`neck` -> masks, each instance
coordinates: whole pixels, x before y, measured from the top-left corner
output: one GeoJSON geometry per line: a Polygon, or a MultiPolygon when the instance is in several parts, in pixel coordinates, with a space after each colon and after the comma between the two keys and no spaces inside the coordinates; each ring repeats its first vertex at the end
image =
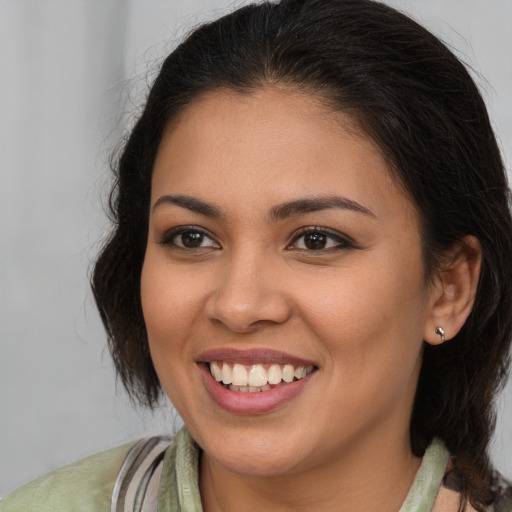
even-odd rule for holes
{"type": "Polygon", "coordinates": [[[200,491],[205,512],[247,512],[270,509],[277,512],[329,511],[350,512],[377,510],[384,512],[394,512],[398,511],[413,481],[421,461],[411,454],[408,432],[401,436],[392,436],[388,439],[380,439],[376,443],[374,435],[368,443],[354,443],[343,454],[321,464],[281,475],[268,477],[240,475],[229,471],[207,455],[203,454],[200,467],[200,491]]]}

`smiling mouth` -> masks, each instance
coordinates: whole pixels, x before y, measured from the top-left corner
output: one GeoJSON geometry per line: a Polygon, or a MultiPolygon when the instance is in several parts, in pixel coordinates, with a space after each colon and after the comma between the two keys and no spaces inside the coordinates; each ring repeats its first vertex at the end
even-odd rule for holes
{"type": "Polygon", "coordinates": [[[214,379],[226,388],[236,392],[247,393],[252,393],[268,391],[278,386],[284,385],[304,378],[316,369],[313,365],[305,366],[295,366],[291,364],[269,364],[271,365],[259,364],[247,365],[236,363],[216,361],[209,362],[209,370],[214,379]]]}

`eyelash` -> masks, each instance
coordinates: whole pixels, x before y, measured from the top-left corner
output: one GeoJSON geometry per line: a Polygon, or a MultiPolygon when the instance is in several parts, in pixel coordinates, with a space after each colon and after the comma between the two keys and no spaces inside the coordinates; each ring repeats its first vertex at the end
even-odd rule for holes
{"type": "MultiPolygon", "coordinates": [[[[326,228],[316,226],[302,227],[293,235],[292,242],[286,246],[286,250],[297,250],[305,253],[318,254],[340,251],[355,247],[354,242],[349,238],[326,228]],[[334,245],[330,247],[314,249],[303,247],[297,247],[299,240],[308,235],[320,235],[327,244],[334,241],[334,245]]],[[[161,245],[169,246],[175,249],[192,252],[196,252],[206,248],[221,249],[220,244],[202,228],[194,226],[182,226],[172,229],[164,234],[158,243],[161,245]],[[196,247],[187,247],[183,245],[178,245],[175,240],[178,236],[187,234],[192,234],[201,236],[201,245],[205,239],[209,239],[211,244],[204,246],[200,245],[196,247]]]]}
{"type": "Polygon", "coordinates": [[[340,251],[355,247],[355,243],[350,238],[339,233],[325,228],[316,226],[312,227],[303,227],[294,234],[292,243],[287,246],[287,250],[291,250],[295,248],[297,250],[312,254],[319,253],[333,252],[340,251]],[[317,249],[305,248],[299,248],[295,247],[300,239],[305,237],[308,235],[320,235],[328,241],[335,241],[334,245],[330,247],[317,249]]]}
{"type": "Polygon", "coordinates": [[[169,246],[176,249],[194,252],[205,248],[204,246],[192,247],[187,247],[183,245],[179,245],[174,241],[178,236],[186,234],[197,234],[203,237],[201,243],[206,238],[211,240],[212,244],[205,247],[213,247],[216,249],[221,247],[204,229],[193,226],[182,226],[172,229],[164,234],[158,243],[161,245],[169,246]]]}

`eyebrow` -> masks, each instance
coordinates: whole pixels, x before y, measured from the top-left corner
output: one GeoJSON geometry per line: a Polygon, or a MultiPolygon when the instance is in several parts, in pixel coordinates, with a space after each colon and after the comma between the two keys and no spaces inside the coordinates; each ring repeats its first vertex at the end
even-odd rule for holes
{"type": "Polygon", "coordinates": [[[176,205],[207,217],[222,219],[223,217],[221,211],[218,207],[211,203],[206,202],[187,195],[164,195],[158,199],[153,207],[153,212],[158,207],[164,204],[171,204],[176,205]]]}
{"type": "MultiPolygon", "coordinates": [[[[331,209],[342,209],[364,214],[372,217],[376,217],[372,211],[357,202],[341,196],[333,195],[335,196],[317,197],[309,197],[301,198],[274,206],[270,209],[269,214],[270,219],[275,222],[297,215],[313,212],[331,209]]],[[[220,208],[212,203],[206,202],[190,196],[184,195],[164,195],[158,199],[153,207],[153,211],[158,207],[165,204],[169,204],[176,205],[207,217],[221,219],[225,218],[220,208]]]]}
{"type": "Polygon", "coordinates": [[[270,217],[274,222],[297,215],[330,209],[341,209],[348,210],[364,214],[373,217],[377,216],[367,208],[357,202],[341,196],[334,195],[325,197],[311,197],[302,198],[274,206],[270,211],[270,217]]]}

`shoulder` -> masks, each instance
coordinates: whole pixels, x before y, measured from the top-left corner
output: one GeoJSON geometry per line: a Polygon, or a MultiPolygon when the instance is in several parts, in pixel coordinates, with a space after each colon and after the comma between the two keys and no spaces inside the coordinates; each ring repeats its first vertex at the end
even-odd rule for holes
{"type": "MultiPolygon", "coordinates": [[[[461,486],[459,477],[451,471],[447,471],[442,484],[437,495],[433,512],[437,512],[458,511],[461,499],[461,486]]],[[[512,512],[512,485],[507,481],[500,478],[499,482],[493,488],[493,492],[497,493],[495,500],[486,507],[486,512],[512,512]]],[[[469,502],[465,504],[464,512],[478,512],[469,502]]]]}
{"type": "Polygon", "coordinates": [[[500,494],[496,501],[494,507],[493,512],[512,512],[512,484],[509,482],[507,482],[502,485],[500,494]]]}
{"type": "Polygon", "coordinates": [[[0,502],[0,512],[58,512],[62,511],[71,512],[96,512],[100,510],[109,510],[111,498],[116,479],[125,459],[137,442],[133,442],[88,457],[63,467],[25,485],[15,491],[0,502]]]}

